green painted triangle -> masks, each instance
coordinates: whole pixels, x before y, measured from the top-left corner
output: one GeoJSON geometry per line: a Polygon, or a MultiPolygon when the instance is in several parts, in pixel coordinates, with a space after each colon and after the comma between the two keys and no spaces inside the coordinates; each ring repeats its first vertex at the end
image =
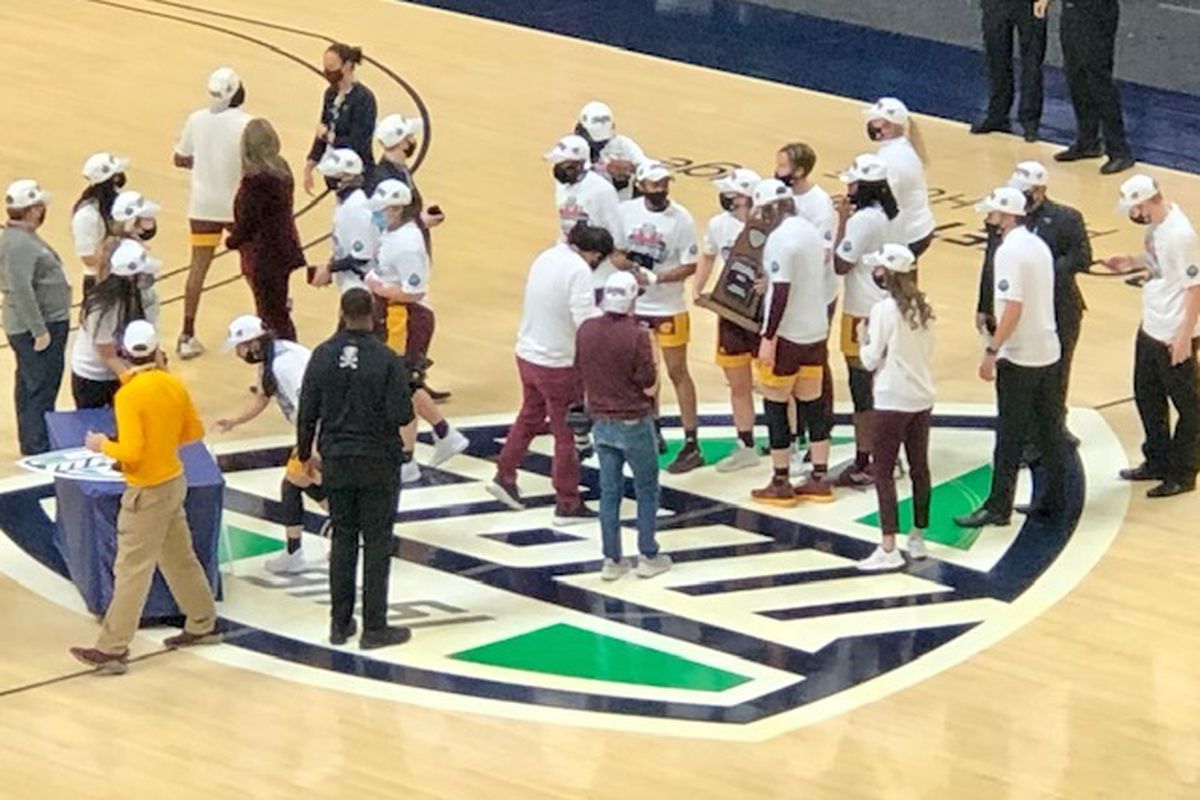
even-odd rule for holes
{"type": "MultiPolygon", "coordinates": [[[[932,487],[930,526],[926,533],[926,539],[962,550],[969,550],[980,534],[980,530],[959,528],[954,522],[954,517],[973,512],[981,506],[990,492],[992,473],[992,465],[985,465],[932,487]]],[[[913,503],[910,497],[898,503],[900,533],[906,533],[912,528],[913,514],[913,503]]],[[[859,518],[857,522],[878,528],[880,524],[878,511],[859,518]]]]}
{"type": "MultiPolygon", "coordinates": [[[[734,450],[738,442],[737,437],[702,437],[698,440],[707,465],[714,465],[734,450]]],[[[667,439],[668,448],[666,453],[660,457],[660,468],[665,469],[674,459],[683,446],[683,439],[667,439]]],[[[835,435],[830,438],[833,445],[851,444],[854,440],[853,436],[839,436],[835,435]]],[[[756,439],[756,445],[761,448],[766,446],[767,442],[766,437],[756,439]]]]}
{"type": "Polygon", "coordinates": [[[226,563],[230,561],[250,558],[284,549],[284,542],[255,532],[239,528],[228,524],[225,528],[225,536],[221,537],[219,545],[219,563],[226,563]]]}
{"type": "Polygon", "coordinates": [[[450,655],[456,660],[539,673],[656,687],[712,692],[720,692],[748,682],[750,678],[705,665],[679,656],[566,624],[561,623],[450,655]]]}

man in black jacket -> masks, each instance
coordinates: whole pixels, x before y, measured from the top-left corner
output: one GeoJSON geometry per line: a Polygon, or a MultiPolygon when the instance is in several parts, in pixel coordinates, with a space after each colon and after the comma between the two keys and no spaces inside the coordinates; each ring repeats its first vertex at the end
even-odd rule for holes
{"type": "MultiPolygon", "coordinates": [[[[1044,166],[1037,162],[1021,162],[1016,168],[1008,184],[1025,192],[1028,205],[1025,225],[1049,246],[1054,258],[1055,278],[1055,312],[1062,355],[1061,364],[1064,433],[1072,443],[1078,442],[1065,428],[1067,399],[1073,355],[1081,332],[1082,317],[1086,305],[1077,284],[1076,275],[1086,270],[1092,262],[1092,251],[1083,216],[1077,209],[1051,201],[1047,196],[1047,175],[1044,166]]],[[[977,326],[982,332],[994,330],[993,265],[994,253],[1000,242],[999,233],[990,230],[982,269],[977,308],[977,326]]]]}
{"type": "Polygon", "coordinates": [[[409,628],[387,625],[389,572],[393,552],[392,529],[398,500],[403,453],[399,429],[412,420],[411,375],[406,363],[373,335],[373,306],[370,292],[356,287],[341,296],[342,329],[315,349],[304,376],[298,419],[298,458],[314,468],[314,437],[317,443],[333,526],[330,570],[331,612],[331,644],[342,645],[355,634],[354,608],[359,537],[363,546],[363,631],[359,644],[365,650],[404,643],[412,636],[409,628]]]}
{"type": "Polygon", "coordinates": [[[1009,116],[1014,97],[1013,50],[1015,30],[1021,67],[1019,118],[1026,141],[1037,141],[1043,104],[1043,69],[1047,40],[1047,24],[1044,16],[1035,16],[1033,10],[1034,0],[982,0],[982,23],[984,51],[989,92],[989,100],[986,115],[972,126],[971,132],[978,134],[1010,130],[1009,116]]]}

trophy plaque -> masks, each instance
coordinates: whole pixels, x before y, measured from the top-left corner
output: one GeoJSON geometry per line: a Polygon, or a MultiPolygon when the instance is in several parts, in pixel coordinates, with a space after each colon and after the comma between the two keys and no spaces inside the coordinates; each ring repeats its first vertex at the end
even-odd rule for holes
{"type": "Polygon", "coordinates": [[[697,304],[714,312],[719,316],[747,330],[758,332],[761,328],[764,295],[755,286],[764,276],[762,259],[764,246],[768,236],[782,218],[777,216],[770,225],[756,214],[749,219],[724,261],[723,268],[711,293],[704,294],[698,299],[697,304]]]}

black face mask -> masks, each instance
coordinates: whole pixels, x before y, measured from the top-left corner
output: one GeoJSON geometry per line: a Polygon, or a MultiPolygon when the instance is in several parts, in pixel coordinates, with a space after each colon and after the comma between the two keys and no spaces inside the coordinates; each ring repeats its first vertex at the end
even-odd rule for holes
{"type": "Polygon", "coordinates": [[[404,146],[403,152],[406,158],[412,157],[416,150],[417,146],[415,141],[410,141],[404,146]]]}
{"type": "Polygon", "coordinates": [[[720,195],[719,198],[720,205],[723,210],[727,212],[731,212],[735,209],[736,198],[728,195],[720,195]]]}
{"type": "Polygon", "coordinates": [[[999,225],[994,223],[989,223],[985,222],[984,226],[986,231],[990,234],[997,235],[1001,233],[1001,229],[999,225]]]}
{"type": "Polygon", "coordinates": [[[119,190],[125,186],[127,181],[127,176],[123,173],[118,173],[111,179],[113,187],[119,190]]]}
{"type": "Polygon", "coordinates": [[[153,239],[157,233],[157,226],[156,226],[140,231],[137,236],[139,240],[144,242],[153,239]]]}
{"type": "Polygon", "coordinates": [[[785,186],[792,187],[794,178],[792,172],[774,173],[774,177],[785,185],[785,186]]]}
{"type": "Polygon", "coordinates": [[[658,192],[649,192],[643,193],[647,208],[652,211],[657,212],[663,211],[669,206],[668,191],[660,191],[658,192]]]}
{"type": "Polygon", "coordinates": [[[614,188],[618,191],[622,191],[630,185],[632,179],[631,176],[625,175],[614,177],[613,176],[612,181],[614,188]]]}
{"type": "Polygon", "coordinates": [[[1152,224],[1149,215],[1136,215],[1131,214],[1129,217],[1132,222],[1138,225],[1145,226],[1152,224]]]}
{"type": "Polygon", "coordinates": [[[334,86],[338,85],[341,81],[343,76],[342,70],[338,69],[339,70],[324,70],[323,74],[329,83],[334,86]]]}
{"type": "Polygon", "coordinates": [[[883,127],[870,123],[868,123],[866,127],[866,131],[868,138],[872,141],[880,141],[883,137],[883,127]]]}
{"type": "Polygon", "coordinates": [[[578,182],[582,176],[583,172],[582,168],[578,163],[570,162],[556,164],[553,168],[553,174],[556,181],[564,185],[571,185],[578,182]]]}
{"type": "Polygon", "coordinates": [[[887,282],[886,275],[884,275],[873,273],[872,276],[873,281],[878,288],[887,291],[887,282]]]}
{"type": "Polygon", "coordinates": [[[259,345],[255,345],[248,349],[246,353],[243,357],[244,361],[249,364],[261,364],[264,360],[264,353],[262,347],[259,345]]]}

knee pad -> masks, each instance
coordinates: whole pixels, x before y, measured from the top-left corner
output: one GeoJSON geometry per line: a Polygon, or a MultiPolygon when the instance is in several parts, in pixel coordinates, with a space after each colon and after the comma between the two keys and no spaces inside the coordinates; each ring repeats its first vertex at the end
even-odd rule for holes
{"type": "Polygon", "coordinates": [[[848,365],[849,383],[855,412],[864,412],[873,410],[873,373],[859,366],[848,365]]]}
{"type": "Polygon", "coordinates": [[[829,439],[832,425],[830,416],[826,412],[826,405],[822,398],[809,401],[797,401],[797,410],[799,418],[805,422],[810,435],[810,442],[821,442],[829,439]]]}
{"type": "Polygon", "coordinates": [[[764,413],[768,429],[769,445],[772,450],[781,450],[790,448],[792,436],[788,419],[788,403],[764,399],[764,413]]]}

